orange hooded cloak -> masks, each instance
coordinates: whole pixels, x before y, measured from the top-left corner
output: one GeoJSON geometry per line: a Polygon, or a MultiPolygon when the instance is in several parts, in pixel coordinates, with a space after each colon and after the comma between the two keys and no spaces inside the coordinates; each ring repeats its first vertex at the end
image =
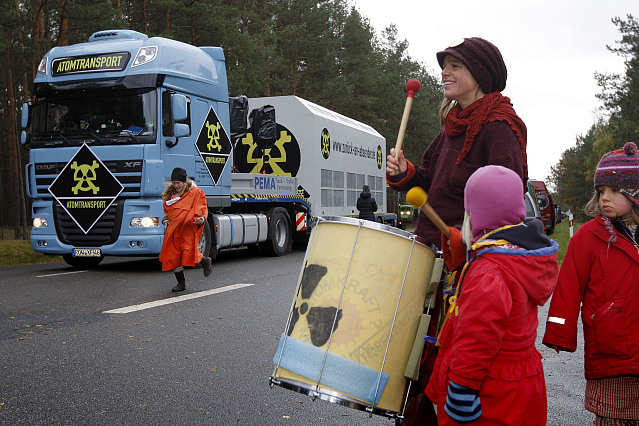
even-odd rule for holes
{"type": "Polygon", "coordinates": [[[208,215],[206,197],[203,190],[192,184],[177,201],[172,201],[177,197],[176,193],[168,200],[163,200],[164,212],[169,220],[169,224],[165,232],[159,260],[162,262],[162,271],[168,271],[183,266],[194,266],[202,260],[203,256],[199,247],[200,240],[204,230],[204,225],[196,225],[194,221],[196,217],[202,216],[206,219],[208,215]]]}

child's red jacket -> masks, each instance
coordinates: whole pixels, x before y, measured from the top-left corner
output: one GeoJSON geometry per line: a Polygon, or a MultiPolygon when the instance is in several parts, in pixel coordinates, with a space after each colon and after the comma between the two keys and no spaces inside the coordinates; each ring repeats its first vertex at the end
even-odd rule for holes
{"type": "Polygon", "coordinates": [[[479,391],[482,415],[473,425],[502,424],[525,426],[545,426],[547,409],[546,391],[541,356],[535,346],[538,322],[538,308],[548,300],[554,288],[558,269],[556,255],[558,244],[545,236],[540,221],[535,220],[491,235],[495,240],[501,237],[521,247],[532,247],[528,249],[497,246],[480,249],[470,263],[460,283],[461,291],[457,301],[458,313],[452,313],[446,322],[440,336],[441,345],[432,376],[426,390],[428,398],[438,406],[438,421],[440,425],[457,424],[447,416],[444,410],[449,381],[479,391]],[[529,245],[525,240],[529,237],[536,240],[529,245]]]}
{"type": "Polygon", "coordinates": [[[639,375],[639,252],[629,239],[617,232],[617,242],[607,243],[610,236],[601,218],[597,217],[581,226],[571,240],[561,267],[557,285],[551,301],[543,343],[562,347],[572,352],[576,350],[580,304],[585,344],[585,379],[596,379],[624,375],[639,375]]]}

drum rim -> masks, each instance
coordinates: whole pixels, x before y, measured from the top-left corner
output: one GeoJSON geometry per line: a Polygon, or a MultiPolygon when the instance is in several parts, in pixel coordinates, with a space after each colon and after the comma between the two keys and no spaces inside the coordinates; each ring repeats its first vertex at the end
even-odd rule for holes
{"type": "Polygon", "coordinates": [[[363,219],[343,216],[317,216],[314,225],[324,222],[335,223],[339,223],[362,227],[392,234],[410,240],[415,240],[415,243],[420,245],[436,253],[436,250],[435,250],[419,240],[419,238],[416,234],[397,228],[384,224],[363,219]]]}
{"type": "Polygon", "coordinates": [[[400,413],[390,410],[371,405],[358,400],[341,393],[320,387],[316,390],[315,385],[311,385],[297,380],[271,376],[269,379],[271,386],[277,385],[283,388],[295,391],[321,400],[374,414],[390,418],[401,419],[404,418],[400,413]]]}

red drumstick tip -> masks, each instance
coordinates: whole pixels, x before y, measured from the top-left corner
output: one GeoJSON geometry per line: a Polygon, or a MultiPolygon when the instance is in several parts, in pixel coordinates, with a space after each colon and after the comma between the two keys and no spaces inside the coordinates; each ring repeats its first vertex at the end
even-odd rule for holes
{"type": "Polygon", "coordinates": [[[413,78],[409,79],[406,85],[406,89],[408,90],[408,96],[412,97],[415,93],[419,91],[421,87],[421,83],[417,79],[413,78]]]}

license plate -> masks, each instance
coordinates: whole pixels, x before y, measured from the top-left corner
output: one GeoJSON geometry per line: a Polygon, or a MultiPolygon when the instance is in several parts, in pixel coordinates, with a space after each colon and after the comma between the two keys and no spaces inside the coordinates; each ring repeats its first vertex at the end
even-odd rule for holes
{"type": "Polygon", "coordinates": [[[77,249],[73,249],[73,256],[76,257],[100,257],[101,255],[101,250],[99,249],[95,249],[79,248],[77,249]]]}

